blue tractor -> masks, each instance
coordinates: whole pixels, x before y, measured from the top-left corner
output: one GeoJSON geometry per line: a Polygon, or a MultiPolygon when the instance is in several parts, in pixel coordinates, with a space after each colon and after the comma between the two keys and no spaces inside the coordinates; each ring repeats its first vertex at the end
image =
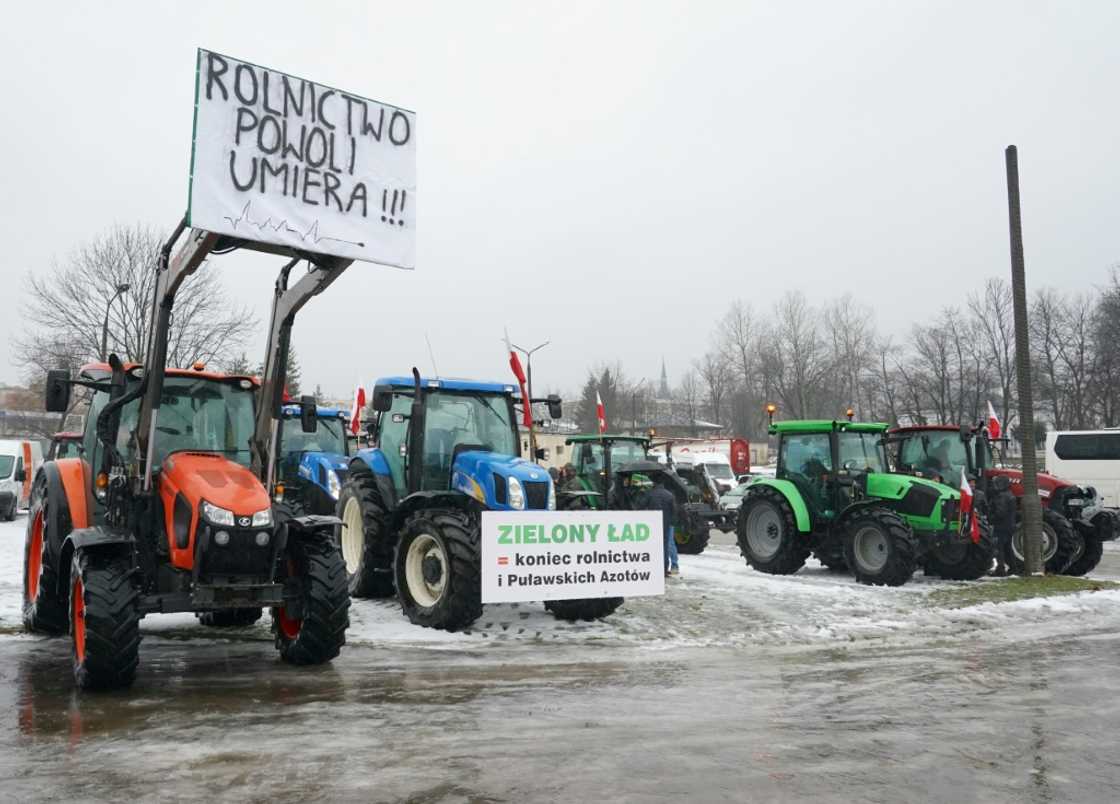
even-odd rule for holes
{"type": "Polygon", "coordinates": [[[305,514],[334,515],[350,461],[347,431],[350,415],[348,411],[327,407],[316,407],[316,426],[310,433],[304,430],[301,421],[301,406],[297,404],[284,404],[281,411],[280,453],[278,457],[278,481],[283,484],[283,501],[296,505],[305,514]]]}
{"type": "MultiPolygon", "coordinates": [[[[377,380],[371,401],[376,416],[369,429],[375,447],[359,450],[351,460],[337,510],[342,523],[338,529],[352,597],[387,597],[396,594],[407,617],[415,624],[448,630],[466,628],[481,615],[479,519],[483,510],[555,510],[555,489],[545,468],[522,458],[515,403],[520,398],[515,385],[439,378],[423,379],[415,368],[412,377],[390,377],[377,380]]],[[[622,602],[622,598],[546,601],[546,608],[562,620],[593,619],[612,613],[622,602]]],[[[552,419],[561,416],[561,400],[553,395],[546,400],[552,419]]]]}

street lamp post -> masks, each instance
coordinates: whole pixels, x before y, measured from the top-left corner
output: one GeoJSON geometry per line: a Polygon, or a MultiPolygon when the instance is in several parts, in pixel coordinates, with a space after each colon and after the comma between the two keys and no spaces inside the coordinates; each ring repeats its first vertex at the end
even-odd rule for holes
{"type": "MultiPolygon", "coordinates": [[[[546,341],[530,349],[523,348],[515,344],[511,344],[513,348],[525,355],[526,359],[527,391],[529,399],[525,400],[524,403],[530,412],[530,421],[532,421],[531,404],[531,400],[533,395],[532,376],[532,354],[550,344],[550,341],[546,341]]],[[[537,460],[537,447],[534,426],[530,425],[530,447],[532,460],[537,460]]]]}
{"type": "Polygon", "coordinates": [[[128,283],[122,283],[117,285],[116,291],[114,295],[109,301],[107,305],[103,324],[101,348],[101,361],[107,361],[107,332],[110,310],[114,301],[131,287],[128,283]]]}

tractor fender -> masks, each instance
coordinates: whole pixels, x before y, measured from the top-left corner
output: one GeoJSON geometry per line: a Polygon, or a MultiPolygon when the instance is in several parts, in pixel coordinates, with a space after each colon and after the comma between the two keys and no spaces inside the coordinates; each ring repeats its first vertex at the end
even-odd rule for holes
{"type": "MultiPolygon", "coordinates": [[[[75,458],[46,462],[37,472],[34,483],[45,482],[45,493],[48,504],[46,528],[48,539],[48,556],[61,559],[65,541],[73,529],[89,526],[89,512],[93,508],[82,485],[88,466],[83,459],[75,458]]],[[[69,580],[69,564],[57,563],[59,579],[65,574],[67,584],[69,580]]]]}
{"type": "Polygon", "coordinates": [[[407,496],[400,503],[392,513],[392,531],[397,531],[402,526],[405,519],[417,510],[440,508],[447,508],[477,514],[483,509],[474,499],[461,493],[444,491],[420,491],[407,496]]]}
{"type": "Polygon", "coordinates": [[[61,595],[68,595],[70,575],[69,567],[74,553],[77,549],[90,550],[94,549],[123,550],[130,552],[134,540],[131,532],[121,529],[113,529],[102,526],[94,526],[73,529],[63,542],[59,565],[60,571],[58,575],[61,595]]]}
{"type": "Polygon", "coordinates": [[[352,475],[356,473],[364,473],[372,475],[377,485],[383,505],[390,510],[396,508],[398,501],[396,489],[388,462],[381,450],[376,448],[361,450],[352,457],[349,464],[349,473],[352,475]]]}
{"type": "Polygon", "coordinates": [[[791,507],[794,514],[796,526],[799,532],[806,533],[811,532],[811,518],[807,507],[798,489],[791,481],[773,478],[761,478],[751,484],[751,488],[765,486],[773,488],[784,496],[791,507]]]}
{"type": "MultiPolygon", "coordinates": [[[[834,529],[840,531],[846,529],[847,523],[856,513],[869,508],[889,508],[882,500],[876,499],[867,499],[858,501],[848,505],[836,519],[833,524],[834,529]]],[[[903,518],[901,514],[898,515],[903,518]]]]}

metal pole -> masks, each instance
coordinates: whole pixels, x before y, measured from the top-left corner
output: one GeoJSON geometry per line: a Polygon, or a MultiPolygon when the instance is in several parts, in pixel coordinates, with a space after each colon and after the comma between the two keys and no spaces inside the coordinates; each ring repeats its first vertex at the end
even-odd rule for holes
{"type": "Polygon", "coordinates": [[[1016,365],[1023,471],[1022,526],[1025,575],[1037,575],[1042,573],[1041,547],[1042,513],[1038,491],[1032,383],[1031,374],[1024,260],[1022,237],[1017,150],[1016,145],[1009,145],[1005,151],[1008,194],[1013,306],[1016,353],[1016,365]]]}

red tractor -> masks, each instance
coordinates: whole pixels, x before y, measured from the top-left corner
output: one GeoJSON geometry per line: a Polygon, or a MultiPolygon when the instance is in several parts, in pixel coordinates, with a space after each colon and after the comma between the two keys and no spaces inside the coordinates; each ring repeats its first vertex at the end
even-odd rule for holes
{"type": "MultiPolygon", "coordinates": [[[[319,255],[300,255],[312,263],[307,274],[289,291],[286,265],[278,284],[263,389],[253,377],[208,372],[200,363],[189,369],[166,369],[170,320],[178,287],[210,256],[255,244],[195,229],[172,261],[171,250],[187,227],[184,220],[160,252],[146,364],[124,364],[118,357],[85,366],[75,380],[65,370],[48,372],[45,407],[54,413],[67,410],[72,384],[93,391],[80,455],[47,462],[37,474],[25,545],[23,621],[30,632],[71,635],[73,671],[81,688],[111,688],[131,685],[139,665],[140,619],[149,613],[196,612],[209,625],[246,624],[269,607],[281,659],[297,666],[331,661],[345,642],[349,604],[345,565],[333,538],[336,517],[300,516],[275,499],[276,431],[291,322],[301,305],[335,279],[350,262],[319,255]]],[[[303,404],[305,427],[314,427],[314,402],[303,404]]]]}
{"type": "MultiPolygon", "coordinates": [[[[897,470],[941,479],[951,485],[959,485],[962,468],[977,491],[978,505],[997,506],[1000,493],[1013,496],[1016,510],[1023,493],[1022,470],[996,466],[993,445],[985,426],[923,425],[891,429],[888,436],[897,470]]],[[[1103,507],[1095,489],[1077,485],[1045,473],[1039,473],[1037,479],[1043,511],[1043,559],[1047,572],[1082,576],[1096,567],[1102,557],[1102,543],[1120,536],[1120,519],[1115,511],[1103,507]]],[[[1020,527],[1016,526],[1006,558],[1012,571],[1021,572],[1024,560],[1020,527]]]]}
{"type": "Polygon", "coordinates": [[[53,435],[46,460],[50,461],[65,458],[80,457],[83,444],[83,432],[58,432],[53,435]]]}

